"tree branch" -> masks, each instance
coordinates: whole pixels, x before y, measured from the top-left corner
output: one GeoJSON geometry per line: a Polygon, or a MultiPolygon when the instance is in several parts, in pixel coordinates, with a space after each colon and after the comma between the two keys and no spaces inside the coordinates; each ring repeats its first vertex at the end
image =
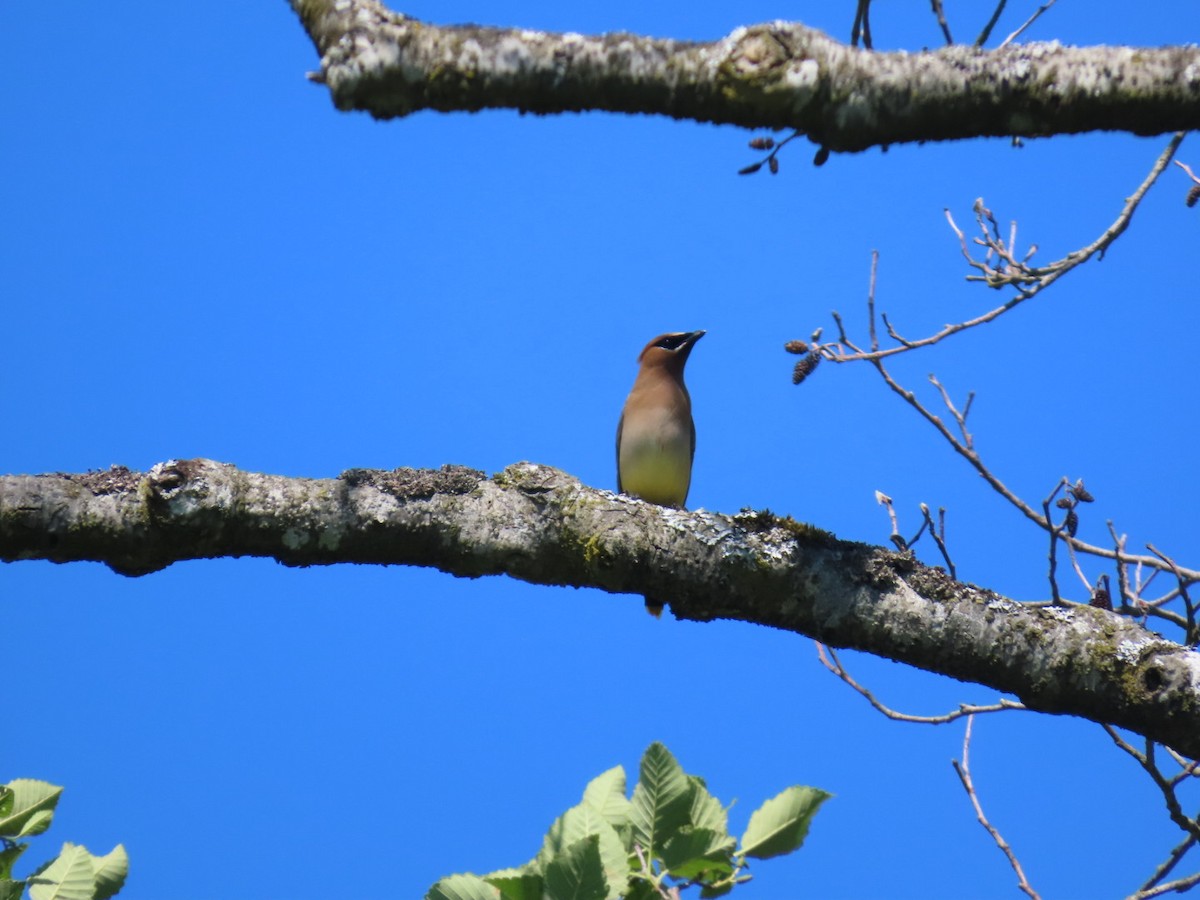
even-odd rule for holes
{"type": "Polygon", "coordinates": [[[389,10],[376,0],[290,0],[322,58],[320,75],[339,110],[366,110],[379,119],[404,116],[423,109],[458,112],[502,107],[543,114],[596,110],[652,114],[756,128],[796,129],[827,150],[853,151],[899,143],[993,136],[1041,136],[1111,129],[1145,135],[1200,128],[1200,48],[1066,47],[1053,42],[1016,45],[990,51],[960,45],[915,53],[878,53],[847,46],[804,24],[779,21],[740,28],[720,40],[700,44],[621,33],[592,36],[468,25],[435,26],[389,10]]]}
{"type": "Polygon", "coordinates": [[[1200,756],[1200,655],[1153,634],[1127,618],[1090,607],[1032,608],[951,578],[905,554],[838,539],[820,529],[764,512],[734,516],[667,509],[585,486],[563,472],[524,462],[493,476],[455,465],[436,470],[349,470],[336,479],[303,479],[251,473],[206,459],[160,463],[144,475],[121,468],[96,473],[0,476],[0,560],[100,561],[127,575],[147,574],[183,559],[261,555],[295,566],[353,563],[422,565],[467,578],[500,573],[538,584],[570,585],[639,594],[669,603],[676,618],[698,621],[726,619],[754,622],[810,636],[830,646],[859,649],[1015,695],[1031,710],[1080,716],[1126,728],[1194,757],[1200,756]]]}

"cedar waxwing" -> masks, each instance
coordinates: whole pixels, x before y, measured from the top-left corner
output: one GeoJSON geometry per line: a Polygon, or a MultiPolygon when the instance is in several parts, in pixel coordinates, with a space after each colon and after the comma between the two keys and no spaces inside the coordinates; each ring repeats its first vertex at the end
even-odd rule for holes
{"type": "Polygon", "coordinates": [[[683,507],[688,495],[695,447],[695,428],[691,413],[690,397],[684,382],[684,367],[694,345],[707,332],[699,331],[662,334],[648,343],[639,356],[640,369],[626,403],[618,426],[616,444],[619,491],[662,506],[683,507]]]}

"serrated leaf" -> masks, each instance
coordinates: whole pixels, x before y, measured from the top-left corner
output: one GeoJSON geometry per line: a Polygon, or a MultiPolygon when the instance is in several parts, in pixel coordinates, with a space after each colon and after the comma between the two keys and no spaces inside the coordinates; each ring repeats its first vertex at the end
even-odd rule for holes
{"type": "Polygon", "coordinates": [[[544,900],[606,900],[611,894],[601,858],[599,835],[593,834],[561,850],[544,866],[544,900]]]}
{"type": "Polygon", "coordinates": [[[631,805],[626,795],[626,773],[622,766],[618,765],[596,777],[588,784],[584,792],[583,801],[594,807],[618,831],[629,826],[631,805]]]}
{"type": "Polygon", "coordinates": [[[108,900],[123,888],[129,869],[129,862],[127,852],[122,844],[118,844],[110,853],[99,857],[93,856],[94,882],[95,889],[93,900],[108,900]]]}
{"type": "Polygon", "coordinates": [[[95,886],[93,861],[94,857],[83,846],[65,842],[59,856],[39,871],[35,877],[31,876],[28,890],[31,900],[92,900],[95,886]]]}
{"type": "Polygon", "coordinates": [[[543,880],[540,872],[530,865],[525,867],[504,869],[484,875],[483,879],[500,890],[504,900],[541,900],[543,893],[543,880]]]}
{"type": "Polygon", "coordinates": [[[616,900],[622,887],[628,879],[628,854],[623,842],[614,828],[595,807],[585,801],[568,810],[557,819],[544,838],[543,847],[536,860],[545,877],[550,862],[567,849],[586,837],[597,837],[598,850],[608,882],[615,886],[610,900],[616,900]]]}
{"type": "Polygon", "coordinates": [[[728,832],[728,823],[727,810],[707,789],[705,781],[698,776],[687,775],[692,791],[690,821],[694,827],[724,833],[728,832]]]}
{"type": "Polygon", "coordinates": [[[443,878],[430,888],[425,896],[425,900],[501,900],[501,894],[499,889],[473,874],[455,874],[443,878]]]}
{"type": "Polygon", "coordinates": [[[668,837],[688,824],[692,797],[692,785],[671,753],[658,741],[648,747],[641,760],[638,783],[633,792],[631,816],[635,841],[651,855],[657,855],[668,837]]]}
{"type": "Polygon", "coordinates": [[[741,840],[741,852],[749,857],[765,859],[792,852],[801,846],[807,834],[811,820],[823,802],[833,795],[821,790],[803,786],[792,786],[767,801],[752,814],[747,828],[741,840]]]}
{"type": "MultiPolygon", "coordinates": [[[[43,781],[31,779],[16,779],[5,785],[11,793],[11,805],[7,814],[0,818],[0,836],[11,837],[31,836],[42,833],[49,827],[53,812],[64,788],[43,781]]],[[[5,806],[10,806],[6,800],[5,806]]]]}
{"type": "Polygon", "coordinates": [[[723,831],[686,827],[666,840],[661,857],[664,865],[672,876],[686,880],[694,879],[703,872],[708,872],[714,878],[733,873],[732,853],[736,845],[735,840],[723,831]]]}

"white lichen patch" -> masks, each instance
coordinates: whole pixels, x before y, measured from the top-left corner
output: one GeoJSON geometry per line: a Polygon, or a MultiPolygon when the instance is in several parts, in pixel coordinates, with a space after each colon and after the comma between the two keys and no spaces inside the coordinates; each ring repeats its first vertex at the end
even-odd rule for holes
{"type": "Polygon", "coordinates": [[[821,78],[821,72],[819,64],[815,60],[809,59],[793,61],[789,64],[784,71],[780,81],[780,87],[793,92],[792,109],[798,113],[804,109],[811,101],[815,95],[821,78]]]}
{"type": "Polygon", "coordinates": [[[330,551],[336,551],[340,546],[345,533],[342,528],[334,528],[330,527],[322,530],[318,539],[318,546],[321,550],[330,551]]]}
{"type": "Polygon", "coordinates": [[[1159,641],[1148,635],[1144,638],[1125,638],[1118,642],[1115,654],[1121,661],[1130,664],[1135,664],[1140,661],[1145,650],[1159,641]]]}
{"type": "Polygon", "coordinates": [[[281,535],[281,542],[290,550],[298,550],[304,548],[309,542],[310,537],[307,530],[296,528],[290,528],[281,535]]]}

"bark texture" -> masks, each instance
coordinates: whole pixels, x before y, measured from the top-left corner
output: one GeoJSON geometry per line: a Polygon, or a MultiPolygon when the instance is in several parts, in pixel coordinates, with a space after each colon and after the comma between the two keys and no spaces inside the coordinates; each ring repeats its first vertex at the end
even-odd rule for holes
{"type": "Polygon", "coordinates": [[[1107,130],[1147,135],[1200,128],[1200,47],[1065,47],[1056,42],[1013,45],[992,52],[962,45],[915,53],[866,51],[850,47],[800,23],[780,21],[740,28],[719,41],[692,43],[621,33],[592,36],[466,25],[439,27],[391,11],[375,0],[290,0],[321,56],[321,75],[339,109],[367,111],[379,119],[403,116],[419,110],[467,111],[502,107],[542,114],[595,110],[652,114],[753,128],[796,129],[830,151],[854,151],[897,143],[993,136],[1037,136],[1107,130]]]}
{"type": "Polygon", "coordinates": [[[128,576],[149,573],[183,559],[261,555],[295,566],[354,563],[427,565],[461,577],[504,574],[533,583],[592,587],[664,601],[680,620],[735,619],[785,629],[840,647],[856,648],[1015,695],[1031,708],[1119,725],[1170,746],[1189,757],[1200,757],[1200,655],[1151,633],[1129,619],[1085,606],[1042,608],[1025,606],[883,548],[839,540],[825,531],[767,513],[722,514],[666,509],[590,487],[553,468],[521,462],[492,477],[457,465],[434,470],[350,470],[335,479],[303,479],[245,472],[226,464],[200,459],[164,462],[143,474],[120,468],[84,474],[0,476],[0,560],[99,561],[128,576]]]}

